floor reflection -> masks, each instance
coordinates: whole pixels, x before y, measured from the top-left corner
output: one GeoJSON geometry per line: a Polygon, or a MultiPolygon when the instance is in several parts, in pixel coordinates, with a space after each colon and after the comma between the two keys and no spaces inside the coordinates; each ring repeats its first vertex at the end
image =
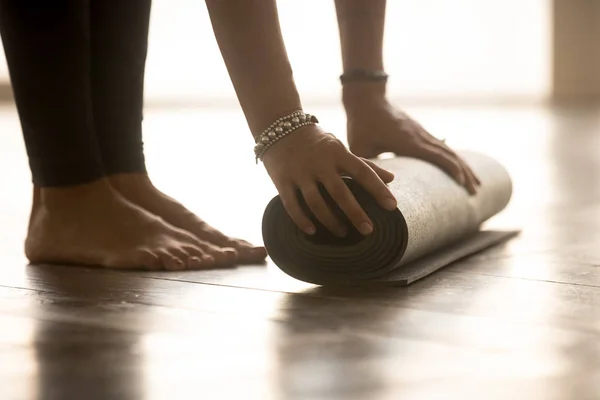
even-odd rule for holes
{"type": "MultiPolygon", "coordinates": [[[[3,327],[0,331],[0,385],[3,389],[2,397],[8,399],[37,399],[40,395],[39,387],[34,383],[40,380],[40,369],[34,344],[36,340],[36,322],[31,320],[13,315],[0,315],[0,321],[3,327]]],[[[7,301],[3,292],[1,298],[3,305],[7,301]]]]}
{"type": "Polygon", "coordinates": [[[286,306],[290,321],[295,321],[311,339],[306,345],[320,343],[303,352],[298,344],[285,360],[299,370],[312,371],[284,376],[283,385],[305,387],[301,377],[295,382],[294,377],[313,373],[313,366],[327,365],[319,379],[319,392],[344,393],[376,392],[380,389],[393,387],[396,395],[442,398],[448,393],[458,399],[460,394],[475,395],[478,391],[487,398],[505,398],[509,396],[549,398],[566,398],[572,388],[560,384],[573,373],[570,357],[572,349],[593,336],[554,328],[550,320],[544,321],[545,305],[553,294],[551,290],[531,292],[529,286],[507,292],[499,284],[496,288],[488,286],[464,295],[464,299],[452,302],[451,287],[447,288],[444,298],[447,303],[447,312],[425,311],[441,292],[433,290],[432,285],[425,284],[418,288],[397,288],[372,291],[316,289],[310,291],[310,295],[339,299],[333,307],[328,301],[325,307],[317,308],[318,298],[291,296],[286,306]],[[509,387],[497,386],[501,382],[511,382],[509,387]],[[312,325],[306,322],[310,314],[313,318],[312,325]],[[491,384],[495,393],[486,393],[491,384]],[[535,315],[535,325],[527,323],[535,315]]]}
{"type": "Polygon", "coordinates": [[[110,302],[106,302],[107,295],[112,289],[95,280],[70,279],[68,274],[58,273],[51,268],[40,267],[27,272],[28,278],[42,283],[48,291],[33,292],[22,305],[23,314],[36,318],[32,341],[26,345],[34,350],[39,379],[32,381],[41,397],[30,397],[52,400],[72,399],[75,394],[79,398],[93,399],[132,398],[142,388],[142,372],[138,366],[143,363],[143,355],[137,349],[139,345],[139,335],[127,331],[103,327],[101,323],[103,319],[102,310],[110,307],[110,302]]]}

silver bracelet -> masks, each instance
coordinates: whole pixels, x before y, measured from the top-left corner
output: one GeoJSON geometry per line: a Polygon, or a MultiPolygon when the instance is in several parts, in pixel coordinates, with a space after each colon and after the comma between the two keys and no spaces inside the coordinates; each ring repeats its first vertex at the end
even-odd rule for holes
{"type": "Polygon", "coordinates": [[[266,151],[275,143],[292,132],[304,126],[312,124],[317,124],[319,121],[314,115],[307,114],[300,110],[298,110],[278,119],[274,122],[264,131],[254,139],[256,143],[254,150],[257,164],[262,159],[266,151]]]}

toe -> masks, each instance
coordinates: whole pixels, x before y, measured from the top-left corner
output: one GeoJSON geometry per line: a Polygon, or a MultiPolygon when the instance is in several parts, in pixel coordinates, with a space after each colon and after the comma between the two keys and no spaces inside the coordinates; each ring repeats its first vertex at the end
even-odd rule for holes
{"type": "Polygon", "coordinates": [[[213,257],[208,255],[205,250],[204,250],[198,246],[194,246],[187,244],[181,247],[189,254],[188,264],[188,268],[194,269],[205,268],[210,267],[215,265],[215,261],[213,257]]]}
{"type": "Polygon", "coordinates": [[[148,249],[141,249],[136,251],[136,263],[140,265],[140,267],[149,270],[154,271],[162,269],[162,264],[160,259],[158,256],[148,249]]]}
{"type": "Polygon", "coordinates": [[[214,257],[212,255],[206,254],[202,257],[203,265],[203,266],[208,267],[212,267],[216,265],[216,261],[214,257]]]}
{"type": "Polygon", "coordinates": [[[196,256],[191,256],[188,260],[187,265],[189,269],[199,269],[203,267],[203,263],[202,258],[200,258],[196,256]]]}
{"type": "Polygon", "coordinates": [[[241,263],[263,262],[267,255],[265,248],[260,246],[255,246],[244,240],[228,237],[222,233],[211,227],[208,227],[209,231],[208,232],[210,239],[203,239],[208,241],[214,246],[219,248],[226,253],[230,254],[233,249],[236,254],[236,262],[241,263]]]}
{"type": "Polygon", "coordinates": [[[177,228],[177,233],[180,239],[199,247],[206,253],[214,257],[216,265],[225,266],[241,263],[263,262],[266,257],[266,250],[262,247],[254,246],[246,241],[232,238],[227,236],[211,226],[201,221],[196,223],[186,229],[177,228]]]}
{"type": "Polygon", "coordinates": [[[139,270],[159,270],[163,269],[162,262],[158,256],[147,248],[133,248],[126,252],[116,252],[106,257],[98,264],[108,268],[131,270],[129,269],[139,270]]]}
{"type": "Polygon", "coordinates": [[[236,264],[238,261],[238,251],[231,247],[218,247],[208,243],[207,242],[205,250],[207,254],[211,255],[214,259],[216,265],[225,266],[230,266],[236,264]]]}
{"type": "Polygon", "coordinates": [[[265,260],[267,256],[267,252],[265,248],[261,246],[255,246],[244,240],[236,239],[232,239],[230,246],[238,250],[239,256],[239,262],[250,263],[257,262],[261,262],[265,260]]]}
{"type": "MultiPolygon", "coordinates": [[[[185,270],[185,265],[182,259],[176,256],[166,249],[156,250],[156,255],[160,258],[162,266],[165,270],[174,271],[185,270]]],[[[187,255],[186,257],[183,259],[187,259],[187,255]]]]}
{"type": "Polygon", "coordinates": [[[238,261],[238,253],[235,249],[231,248],[219,248],[215,246],[207,246],[206,252],[214,261],[214,266],[220,266],[224,267],[236,265],[238,261]]]}
{"type": "Polygon", "coordinates": [[[198,247],[205,254],[212,256],[217,266],[229,266],[237,263],[238,251],[232,247],[219,247],[211,243],[203,241],[197,238],[190,234],[190,241],[194,247],[198,247]]]}
{"type": "Polygon", "coordinates": [[[238,257],[238,252],[235,248],[229,247],[225,247],[219,249],[223,256],[222,255],[224,262],[230,263],[234,263],[237,261],[238,257]]]}

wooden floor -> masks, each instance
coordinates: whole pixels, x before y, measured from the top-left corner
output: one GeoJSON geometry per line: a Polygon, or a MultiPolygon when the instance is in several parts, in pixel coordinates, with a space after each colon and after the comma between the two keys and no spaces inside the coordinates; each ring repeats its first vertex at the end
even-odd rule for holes
{"type": "MultiPolygon", "coordinates": [[[[135,399],[287,399],[332,400],[465,399],[589,400],[600,398],[600,109],[487,108],[459,109],[408,109],[436,134],[446,136],[450,145],[488,152],[506,164],[515,179],[515,195],[511,204],[490,226],[522,226],[524,234],[503,246],[455,264],[410,287],[360,292],[324,290],[286,277],[273,265],[198,272],[156,273],[128,273],[69,267],[28,267],[21,251],[30,199],[30,179],[15,111],[6,107],[0,111],[0,188],[0,332],[0,398],[4,400],[135,399]]],[[[259,241],[262,209],[275,193],[261,167],[253,164],[250,137],[238,110],[148,110],[145,125],[150,171],[161,188],[228,232],[259,241]]],[[[345,123],[340,109],[311,109],[331,131],[341,132],[345,123]]]]}

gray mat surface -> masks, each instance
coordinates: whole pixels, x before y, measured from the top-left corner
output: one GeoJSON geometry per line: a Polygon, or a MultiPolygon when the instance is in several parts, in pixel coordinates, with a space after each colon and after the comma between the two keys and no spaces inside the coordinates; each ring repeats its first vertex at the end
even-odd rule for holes
{"type": "MultiPolygon", "coordinates": [[[[481,224],[504,209],[510,200],[512,193],[512,181],[506,169],[494,159],[483,154],[471,152],[460,152],[483,182],[477,196],[471,196],[442,171],[431,164],[416,159],[400,157],[376,161],[380,165],[395,173],[396,178],[389,186],[398,201],[398,208],[392,212],[381,209],[370,195],[351,179],[345,181],[374,223],[375,233],[364,238],[355,230],[343,239],[336,238],[320,225],[316,236],[308,236],[298,230],[285,211],[278,195],[266,207],[263,218],[263,238],[271,259],[285,273],[300,280],[320,285],[360,285],[383,282],[396,285],[407,285],[455,261],[490,247],[515,235],[517,231],[481,231],[481,224]]],[[[323,196],[334,206],[324,189],[323,196]]],[[[334,207],[340,217],[345,218],[340,210],[334,207]]]]}

